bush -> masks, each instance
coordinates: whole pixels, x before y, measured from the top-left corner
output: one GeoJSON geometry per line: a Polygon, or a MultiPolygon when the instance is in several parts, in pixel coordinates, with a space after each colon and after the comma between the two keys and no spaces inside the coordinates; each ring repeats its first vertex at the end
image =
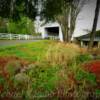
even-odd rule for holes
{"type": "Polygon", "coordinates": [[[22,34],[34,34],[35,32],[34,23],[33,23],[31,19],[30,21],[30,19],[26,17],[22,17],[20,21],[15,22],[11,21],[9,21],[8,26],[8,31],[9,33],[22,34]]]}
{"type": "Polygon", "coordinates": [[[0,33],[7,33],[7,28],[5,27],[0,27],[0,33]]]}
{"type": "Polygon", "coordinates": [[[7,20],[3,18],[0,17],[0,33],[7,33],[7,20]]]}
{"type": "Polygon", "coordinates": [[[76,58],[77,63],[83,63],[89,61],[93,59],[93,56],[89,54],[81,54],[83,55],[79,54],[81,55],[77,56],[77,60],[76,58]]]}

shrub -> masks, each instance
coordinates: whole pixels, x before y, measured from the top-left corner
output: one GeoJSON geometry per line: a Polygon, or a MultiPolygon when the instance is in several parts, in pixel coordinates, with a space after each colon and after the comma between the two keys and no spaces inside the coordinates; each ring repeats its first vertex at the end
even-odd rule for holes
{"type": "Polygon", "coordinates": [[[96,76],[94,74],[90,73],[80,70],[81,71],[78,71],[76,75],[75,75],[77,80],[80,81],[85,80],[89,82],[90,84],[95,85],[96,85],[96,76]]]}
{"type": "Polygon", "coordinates": [[[5,18],[1,18],[0,16],[0,33],[7,33],[7,20],[5,18]]]}
{"type": "Polygon", "coordinates": [[[0,33],[7,33],[7,28],[5,27],[0,27],[0,33]]]}
{"type": "Polygon", "coordinates": [[[8,28],[7,26],[8,30],[9,33],[22,34],[31,34],[35,33],[35,29],[34,31],[35,27],[34,29],[34,23],[32,22],[33,21],[26,17],[21,17],[21,20],[16,22],[14,22],[10,20],[8,24],[8,28]]]}
{"type": "Polygon", "coordinates": [[[77,63],[83,63],[89,61],[93,59],[93,56],[89,54],[81,54],[83,55],[79,54],[81,55],[77,56],[77,60],[76,58],[77,63]]]}

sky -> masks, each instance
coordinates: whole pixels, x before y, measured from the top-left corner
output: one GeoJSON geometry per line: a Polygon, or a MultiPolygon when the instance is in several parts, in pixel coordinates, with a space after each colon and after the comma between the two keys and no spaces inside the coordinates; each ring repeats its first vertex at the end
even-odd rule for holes
{"type": "MultiPolygon", "coordinates": [[[[87,30],[90,30],[91,32],[92,29],[94,16],[95,12],[96,4],[96,0],[89,0],[83,7],[81,11],[78,16],[76,23],[76,28],[74,32],[74,35],[72,36],[76,37],[87,33],[86,29],[87,30]]],[[[100,14],[99,12],[99,17],[97,26],[97,30],[100,30],[100,14]]]]}

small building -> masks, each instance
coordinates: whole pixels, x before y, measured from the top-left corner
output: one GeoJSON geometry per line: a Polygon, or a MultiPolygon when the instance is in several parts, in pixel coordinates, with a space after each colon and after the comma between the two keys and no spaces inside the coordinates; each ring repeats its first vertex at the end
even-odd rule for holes
{"type": "Polygon", "coordinates": [[[63,37],[60,25],[59,24],[55,22],[56,23],[49,23],[45,24],[42,28],[42,37],[45,38],[56,39],[62,41],[63,41],[63,37]]]}
{"type": "Polygon", "coordinates": [[[56,22],[51,22],[47,23],[43,25],[42,26],[40,22],[40,26],[36,26],[38,30],[37,32],[41,33],[43,39],[56,39],[62,41],[63,41],[63,37],[60,25],[56,22]]]}
{"type": "MultiPolygon", "coordinates": [[[[76,41],[83,47],[87,47],[89,43],[90,39],[90,34],[86,34],[75,38],[76,41]]],[[[94,47],[100,47],[100,31],[97,31],[95,35],[94,41],[94,45],[93,43],[94,47]]]]}

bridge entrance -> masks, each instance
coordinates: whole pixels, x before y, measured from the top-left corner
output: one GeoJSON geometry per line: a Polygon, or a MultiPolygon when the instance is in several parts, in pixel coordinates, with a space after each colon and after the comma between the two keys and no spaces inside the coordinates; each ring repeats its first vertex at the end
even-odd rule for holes
{"type": "Polygon", "coordinates": [[[59,27],[47,27],[45,28],[47,36],[59,36],[59,27]]]}

